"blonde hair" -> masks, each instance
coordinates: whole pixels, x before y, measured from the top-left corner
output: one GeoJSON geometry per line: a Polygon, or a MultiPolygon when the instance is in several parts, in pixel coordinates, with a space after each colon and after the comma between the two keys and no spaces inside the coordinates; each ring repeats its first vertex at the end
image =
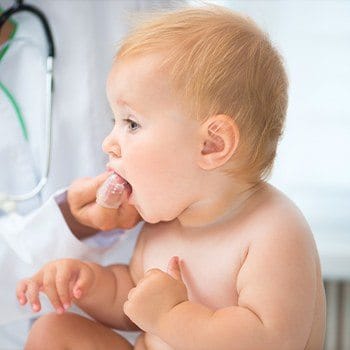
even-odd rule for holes
{"type": "Polygon", "coordinates": [[[265,33],[260,30],[252,20],[222,7],[210,5],[203,8],[187,8],[165,13],[159,13],[143,19],[123,41],[115,59],[160,52],[164,54],[164,61],[175,89],[182,97],[191,114],[201,120],[217,114],[224,114],[232,117],[240,129],[240,140],[238,148],[232,158],[229,172],[237,176],[243,176],[248,182],[255,182],[265,178],[270,174],[275,156],[278,142],[283,130],[288,98],[287,94],[288,82],[281,58],[265,33]]]}

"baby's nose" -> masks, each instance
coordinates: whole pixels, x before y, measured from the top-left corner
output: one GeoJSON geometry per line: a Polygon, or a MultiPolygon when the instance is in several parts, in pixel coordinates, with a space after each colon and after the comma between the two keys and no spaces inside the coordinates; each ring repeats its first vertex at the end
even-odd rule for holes
{"type": "Polygon", "coordinates": [[[117,157],[120,158],[121,156],[121,151],[120,146],[112,136],[113,136],[112,133],[105,138],[102,144],[102,149],[104,153],[113,157],[117,157]]]}

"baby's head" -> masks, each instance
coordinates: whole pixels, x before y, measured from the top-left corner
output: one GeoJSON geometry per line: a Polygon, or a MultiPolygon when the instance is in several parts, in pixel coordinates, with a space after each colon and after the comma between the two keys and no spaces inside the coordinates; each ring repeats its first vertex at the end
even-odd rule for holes
{"type": "Polygon", "coordinates": [[[157,52],[163,54],[162,63],[169,75],[171,84],[191,116],[200,120],[219,114],[230,116],[238,126],[240,139],[237,149],[232,158],[232,174],[242,176],[250,181],[256,181],[265,177],[269,174],[275,157],[277,144],[282,132],[287,106],[287,79],[281,58],[276,50],[271,44],[266,34],[259,29],[252,20],[220,7],[213,6],[205,8],[192,8],[164,14],[154,17],[140,25],[125,39],[117,55],[117,60],[139,55],[145,55],[157,52]]]}
{"type": "MultiPolygon", "coordinates": [[[[115,116],[132,115],[131,121],[125,121],[133,138],[121,135],[120,126],[114,130],[119,145],[112,145],[113,133],[104,142],[104,150],[111,155],[122,154],[122,144],[128,143],[129,150],[123,153],[132,154],[129,146],[136,145],[135,138],[140,142],[137,147],[141,152],[141,137],[166,138],[167,146],[158,144],[149,152],[162,153],[172,140],[174,145],[170,153],[166,154],[155,162],[158,172],[167,171],[174,176],[182,175],[184,184],[188,183],[188,188],[180,185],[176,198],[192,189],[191,183],[199,167],[201,171],[219,171],[237,180],[254,184],[269,175],[275,157],[277,145],[282,132],[287,106],[287,79],[281,58],[264,33],[249,19],[217,6],[201,8],[189,8],[167,13],[161,13],[142,22],[124,39],[118,52],[107,83],[107,94],[115,116]],[[149,124],[150,116],[158,123],[158,134],[150,132],[149,124]],[[171,167],[175,160],[177,166],[183,169],[178,173],[171,167]],[[143,124],[143,136],[138,132],[141,119],[143,124]],[[190,167],[195,162],[196,168],[190,167]],[[136,104],[135,110],[130,110],[136,104]]],[[[127,176],[125,167],[120,174],[127,176]]],[[[147,180],[142,185],[147,186],[147,180]]]]}

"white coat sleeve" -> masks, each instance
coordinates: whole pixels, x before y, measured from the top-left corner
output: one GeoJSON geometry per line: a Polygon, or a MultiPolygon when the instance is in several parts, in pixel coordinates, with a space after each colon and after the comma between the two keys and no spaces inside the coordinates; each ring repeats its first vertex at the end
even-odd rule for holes
{"type": "MultiPolygon", "coordinates": [[[[116,230],[113,238],[113,232],[109,232],[109,237],[101,238],[105,243],[101,246],[98,241],[101,237],[96,237],[85,242],[81,242],[72,234],[67,225],[56,202],[55,197],[63,191],[55,193],[42,207],[24,217],[13,213],[0,219],[0,324],[7,324],[13,321],[29,318],[35,316],[28,306],[23,307],[18,304],[15,293],[16,285],[21,278],[30,276],[49,261],[61,258],[77,258],[97,262],[105,265],[114,262],[126,262],[129,258],[138,233],[142,224],[137,225],[134,229],[124,231],[116,230]]],[[[52,307],[44,302],[43,312],[52,311],[52,307]]],[[[103,232],[101,236],[107,236],[103,232]]]]}

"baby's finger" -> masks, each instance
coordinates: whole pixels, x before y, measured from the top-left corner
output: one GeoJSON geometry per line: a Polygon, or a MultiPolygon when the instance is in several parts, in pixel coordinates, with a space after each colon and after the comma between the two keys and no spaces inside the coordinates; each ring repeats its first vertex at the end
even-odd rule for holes
{"type": "Polygon", "coordinates": [[[91,272],[89,268],[82,268],[79,273],[78,279],[74,285],[73,290],[73,295],[76,299],[80,299],[82,297],[83,293],[87,293],[88,290],[91,284],[91,272]]]}
{"type": "Polygon", "coordinates": [[[16,296],[18,300],[21,305],[25,305],[27,302],[28,301],[26,296],[28,281],[29,280],[25,279],[19,282],[16,287],[16,296]]]}
{"type": "Polygon", "coordinates": [[[71,302],[71,295],[69,287],[70,287],[70,281],[71,275],[69,270],[64,268],[59,268],[61,269],[57,269],[56,280],[56,284],[57,292],[61,303],[66,311],[70,306],[71,302]]]}
{"type": "Polygon", "coordinates": [[[29,302],[31,305],[33,311],[36,312],[40,311],[41,309],[41,305],[39,297],[39,290],[40,286],[39,283],[34,280],[28,280],[27,287],[27,295],[29,302]]]}
{"type": "Polygon", "coordinates": [[[182,281],[182,273],[181,269],[180,260],[178,256],[173,256],[168,263],[167,272],[170,276],[177,280],[182,281]]]}
{"type": "Polygon", "coordinates": [[[43,285],[45,294],[46,294],[56,311],[60,314],[64,312],[64,309],[61,303],[56,287],[56,281],[55,274],[53,273],[46,273],[44,276],[43,285]]]}

